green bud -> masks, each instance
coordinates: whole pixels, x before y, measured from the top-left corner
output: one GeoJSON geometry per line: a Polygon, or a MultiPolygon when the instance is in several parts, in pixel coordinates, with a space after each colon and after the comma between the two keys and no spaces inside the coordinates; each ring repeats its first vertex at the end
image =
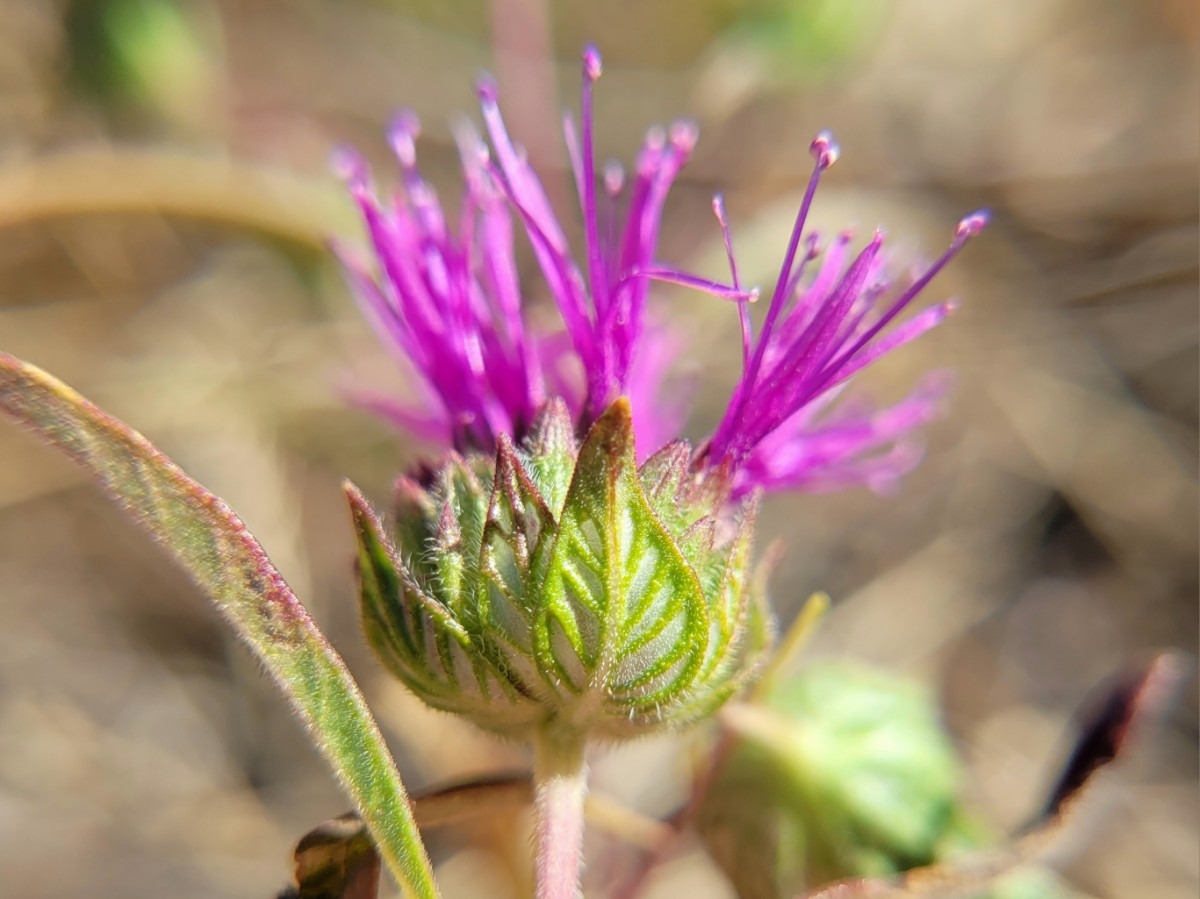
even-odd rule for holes
{"type": "MultiPolygon", "coordinates": [[[[968,809],[959,796],[962,765],[941,723],[934,698],[920,685],[896,674],[845,662],[820,662],[781,682],[761,703],[728,709],[728,722],[740,740],[704,801],[698,825],[710,852],[727,873],[743,899],[771,899],[802,894],[831,881],[894,874],[932,864],[948,864],[942,884],[954,885],[954,859],[997,845],[997,838],[968,809]]],[[[1001,875],[979,899],[1064,899],[1069,894],[1051,871],[1029,864],[1001,875]]]]}
{"type": "Polygon", "coordinates": [[[742,889],[742,895],[785,895],[841,878],[892,873],[935,861],[942,836],[954,825],[960,765],[950,740],[940,725],[935,703],[922,687],[894,675],[843,662],[814,665],[776,688],[762,706],[739,707],[729,720],[741,737],[738,748],[707,798],[700,825],[713,853],[740,886],[745,878],[759,885],[742,889]],[[751,824],[757,832],[751,840],[744,836],[751,824]]]}
{"type": "Polygon", "coordinates": [[[689,470],[691,451],[685,443],[670,445],[637,467],[629,403],[620,399],[596,421],[579,444],[565,406],[550,402],[520,448],[502,438],[495,457],[450,455],[427,477],[399,481],[391,536],[354,488],[348,489],[358,538],[362,613],[368,641],[390,670],[431,706],[464,715],[486,729],[517,736],[552,720],[588,736],[620,739],[699,719],[712,713],[754,674],[772,634],[761,585],[749,572],[755,503],[730,512],[720,483],[698,482],[689,470]]]}

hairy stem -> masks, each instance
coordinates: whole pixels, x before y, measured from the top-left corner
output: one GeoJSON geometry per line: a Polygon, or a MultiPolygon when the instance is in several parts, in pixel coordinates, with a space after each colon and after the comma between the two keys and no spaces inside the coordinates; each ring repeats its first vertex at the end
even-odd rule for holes
{"type": "Polygon", "coordinates": [[[581,734],[552,723],[542,729],[535,744],[534,782],[535,800],[536,899],[577,899],[580,895],[584,822],[584,805],[587,789],[587,771],[585,759],[585,740],[581,734]]]}

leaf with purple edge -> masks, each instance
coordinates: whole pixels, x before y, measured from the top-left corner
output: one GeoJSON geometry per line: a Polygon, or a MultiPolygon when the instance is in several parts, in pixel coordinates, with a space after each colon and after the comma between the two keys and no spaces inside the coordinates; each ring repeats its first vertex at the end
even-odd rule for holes
{"type": "MultiPolygon", "coordinates": [[[[516,649],[509,657],[523,668],[532,649],[532,622],[536,607],[537,584],[532,560],[544,542],[551,542],[557,527],[553,514],[527,473],[511,442],[502,436],[497,451],[495,472],[483,534],[480,566],[482,582],[478,598],[478,611],[483,629],[491,636],[516,649]]],[[[529,671],[534,679],[537,672],[529,671]]]]}
{"type": "Polygon", "coordinates": [[[221,613],[261,660],[290,701],[343,786],[361,810],[383,858],[407,895],[429,899],[439,894],[395,764],[351,674],[245,526],[226,504],[200,486],[140,435],[38,368],[0,353],[0,412],[33,430],[96,477],[109,496],[153,535],[215,603],[221,613]]]}

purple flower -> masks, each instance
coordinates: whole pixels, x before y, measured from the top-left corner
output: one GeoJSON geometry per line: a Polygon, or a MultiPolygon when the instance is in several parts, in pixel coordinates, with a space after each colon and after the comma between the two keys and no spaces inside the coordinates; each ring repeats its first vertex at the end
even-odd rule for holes
{"type": "Polygon", "coordinates": [[[420,127],[413,113],[399,115],[391,129],[392,147],[400,164],[402,189],[392,203],[381,203],[371,191],[366,163],[352,150],[341,150],[335,161],[362,212],[378,262],[379,278],[343,247],[335,246],[357,297],[383,340],[416,370],[426,391],[426,410],[414,410],[376,396],[359,397],[362,402],[423,437],[463,449],[495,450],[499,436],[522,437],[549,394],[561,396],[583,427],[598,417],[619,395],[630,395],[641,447],[652,451],[673,437],[683,411],[660,398],[664,369],[676,343],[668,331],[646,325],[647,282],[661,279],[692,286],[736,300],[750,296],[654,262],[666,193],[693,149],[697,130],[686,122],[648,135],[629,185],[620,167],[608,166],[599,197],[593,147],[592,87],[600,72],[600,55],[591,48],[585,53],[581,137],[568,119],[565,131],[583,215],[586,264],[581,272],[539,179],[520,148],[511,141],[498,106],[496,87],[486,79],[478,88],[489,145],[469,130],[459,136],[466,189],[456,231],[449,226],[432,187],[419,176],[414,145],[420,127]],[[562,332],[538,333],[529,328],[524,317],[525,298],[514,258],[512,219],[515,215],[528,237],[544,281],[566,327],[562,332]]]}
{"type": "Polygon", "coordinates": [[[897,320],[927,284],[987,221],[983,212],[964,218],[949,249],[908,286],[892,287],[879,233],[851,260],[848,234],[840,235],[825,249],[803,228],[822,172],[834,163],[839,149],[825,132],[810,147],[816,161],[759,335],[753,336],[748,307],[758,291],[742,289],[720,196],[713,201],[728,255],[732,284],[724,285],[657,262],[656,252],[667,193],[695,146],[697,129],[685,121],[648,135],[629,177],[615,164],[598,173],[594,155],[593,87],[601,72],[600,54],[590,47],[584,53],[580,126],[567,116],[563,127],[583,219],[583,263],[577,264],[540,180],[504,125],[494,84],[486,80],[478,87],[486,139],[466,129],[459,138],[466,188],[456,227],[449,225],[433,190],[417,171],[415,148],[418,126],[412,113],[400,115],[390,131],[403,189],[387,204],[375,198],[364,162],[350,150],[337,160],[363,215],[376,256],[378,275],[342,247],[337,248],[355,293],[383,340],[418,373],[425,393],[424,409],[413,409],[380,397],[365,397],[365,403],[428,440],[464,450],[494,451],[502,437],[521,439],[549,397],[562,397],[581,432],[622,395],[629,397],[641,456],[675,439],[686,410],[665,396],[663,383],[679,342],[669,330],[646,321],[650,281],[686,285],[737,303],[743,336],[743,372],[720,424],[693,459],[695,473],[725,478],[733,500],[760,489],[826,490],[861,484],[884,491],[917,463],[921,452],[913,431],[936,414],[946,379],[929,377],[906,399],[882,410],[841,395],[852,375],[941,322],[954,307],[947,301],[897,320]],[[536,290],[520,283],[514,255],[514,218],[532,247],[541,280],[536,290]],[[525,318],[530,293],[549,293],[561,317],[561,329],[537,330],[525,318]]]}
{"type": "MultiPolygon", "coordinates": [[[[840,234],[822,253],[816,234],[804,235],[805,223],[821,174],[835,162],[840,151],[829,132],[820,133],[810,147],[816,162],[799,210],[760,334],[754,339],[746,303],[739,307],[743,341],[743,372],[719,426],[699,455],[703,466],[730,474],[734,499],[758,488],[828,490],[862,483],[884,491],[918,462],[921,452],[911,436],[914,429],[934,417],[947,379],[930,376],[908,399],[879,411],[864,403],[838,403],[839,395],[854,375],[884,355],[936,326],[956,307],[952,300],[934,305],[901,323],[895,321],[931,280],[986,223],[987,214],[979,211],[961,220],[949,249],[909,284],[896,290],[887,277],[880,232],[848,262],[849,233],[840,234]]],[[[734,287],[740,285],[729,230],[719,196],[713,206],[724,236],[734,287]]]]}
{"type": "Polygon", "coordinates": [[[599,178],[594,157],[593,87],[601,72],[600,53],[590,46],[583,54],[583,82],[580,129],[568,115],[564,120],[564,134],[582,214],[586,262],[581,273],[539,180],[523,153],[512,144],[499,110],[495,86],[487,80],[479,88],[484,122],[495,157],[485,156],[489,173],[510,201],[527,232],[544,279],[552,292],[586,382],[583,414],[585,422],[596,419],[620,395],[630,395],[640,442],[651,451],[675,435],[664,423],[681,421],[680,411],[660,398],[663,373],[675,341],[667,330],[646,327],[646,301],[650,281],[664,281],[693,287],[730,300],[747,301],[754,295],[657,263],[656,252],[664,204],[671,186],[694,148],[698,132],[692,123],[679,121],[666,131],[651,129],[637,159],[631,180],[617,164],[610,164],[599,178]]]}
{"type": "Polygon", "coordinates": [[[334,164],[346,179],[363,216],[378,263],[379,277],[344,247],[335,246],[357,299],[385,344],[418,373],[426,396],[426,410],[415,410],[383,398],[363,397],[366,404],[430,441],[465,448],[493,449],[500,434],[518,435],[528,427],[547,396],[547,381],[561,376],[565,353],[561,343],[531,333],[526,325],[513,250],[513,237],[508,204],[472,153],[463,153],[466,189],[457,229],[450,228],[433,188],[419,175],[414,142],[420,128],[414,114],[401,114],[391,128],[392,145],[400,165],[402,189],[389,204],[375,198],[365,162],[351,150],[341,150],[334,164]]]}

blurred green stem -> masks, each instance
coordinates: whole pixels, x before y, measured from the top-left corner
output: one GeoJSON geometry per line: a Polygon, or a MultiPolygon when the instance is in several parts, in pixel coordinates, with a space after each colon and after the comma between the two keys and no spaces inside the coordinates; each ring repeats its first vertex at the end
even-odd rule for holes
{"type": "Polygon", "coordinates": [[[552,722],[542,727],[535,744],[534,781],[535,805],[536,899],[576,899],[580,894],[584,821],[584,803],[587,791],[587,773],[584,736],[575,731],[552,722]]]}

